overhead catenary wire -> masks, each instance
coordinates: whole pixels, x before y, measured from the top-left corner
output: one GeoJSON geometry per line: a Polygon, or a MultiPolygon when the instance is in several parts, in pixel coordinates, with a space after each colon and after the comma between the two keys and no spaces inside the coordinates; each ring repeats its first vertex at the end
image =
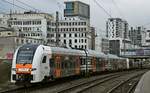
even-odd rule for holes
{"type": "MultiPolygon", "coordinates": [[[[13,3],[6,0],[0,0],[11,5],[13,5],[13,8],[15,6],[25,11],[32,11],[21,6],[14,3],[14,0],[13,3]]],[[[44,16],[40,15],[38,15],[42,17],[44,16]]],[[[50,14],[53,15],[55,13],[50,14]]],[[[41,11],[41,13],[42,13],[42,12],[41,11]]]]}
{"type": "Polygon", "coordinates": [[[103,7],[97,0],[93,0],[105,13],[111,18],[112,17],[111,14],[108,13],[104,7],[103,9],[103,7]]]}
{"type": "Polygon", "coordinates": [[[112,2],[118,11],[118,12],[122,17],[123,18],[125,19],[125,17],[121,10],[120,9],[115,1],[116,0],[112,0],[112,2]]]}
{"type": "MultiPolygon", "coordinates": [[[[112,1],[114,5],[117,9],[122,18],[128,22],[130,21],[128,20],[127,20],[125,16],[121,10],[118,6],[118,5],[115,0],[112,0],[112,1]]],[[[127,25],[132,26],[130,24],[127,25]]]]}
{"type": "Polygon", "coordinates": [[[30,5],[25,3],[18,0],[15,0],[18,2],[22,4],[35,10],[36,11],[43,12],[41,10],[37,9],[30,5]]]}
{"type": "Polygon", "coordinates": [[[0,0],[6,3],[10,4],[19,8],[25,10],[29,11],[29,10],[25,8],[13,3],[6,0],[0,0]]]}
{"type": "Polygon", "coordinates": [[[6,11],[7,10],[8,12],[8,9],[4,8],[2,4],[0,2],[0,10],[2,11],[6,11]]]}

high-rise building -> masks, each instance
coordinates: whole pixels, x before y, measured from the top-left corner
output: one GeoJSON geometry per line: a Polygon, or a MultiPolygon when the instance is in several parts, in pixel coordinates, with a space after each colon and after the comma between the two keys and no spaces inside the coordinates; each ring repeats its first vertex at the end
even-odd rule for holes
{"type": "Polygon", "coordinates": [[[145,33],[146,31],[145,36],[145,38],[143,35],[143,39],[146,39],[142,41],[145,41],[143,45],[144,46],[145,46],[149,47],[150,45],[150,30],[146,30],[145,33]]]}
{"type": "Polygon", "coordinates": [[[106,29],[107,33],[106,31],[106,36],[110,39],[122,38],[123,39],[129,39],[128,34],[129,34],[128,25],[127,21],[125,21],[120,18],[109,18],[107,22],[106,23],[106,29]]]}
{"type": "MultiPolygon", "coordinates": [[[[148,35],[146,36],[146,31],[144,27],[141,27],[139,26],[135,28],[131,27],[131,29],[129,31],[129,37],[131,41],[132,44],[135,45],[140,46],[140,47],[144,45],[145,45],[145,35],[146,37],[147,39],[148,35]]],[[[148,31],[147,32],[148,34],[148,31]]]]}
{"type": "Polygon", "coordinates": [[[64,10],[64,16],[67,17],[74,17],[85,18],[89,19],[90,17],[90,6],[89,5],[79,1],[67,1],[65,2],[66,8],[64,10]]]}
{"type": "Polygon", "coordinates": [[[110,48],[109,52],[112,54],[118,55],[119,56],[123,54],[126,50],[126,49],[130,49],[132,46],[131,42],[129,38],[129,32],[128,25],[127,21],[124,20],[120,18],[109,18],[106,23],[106,37],[108,37],[109,41],[109,50],[110,48]]]}

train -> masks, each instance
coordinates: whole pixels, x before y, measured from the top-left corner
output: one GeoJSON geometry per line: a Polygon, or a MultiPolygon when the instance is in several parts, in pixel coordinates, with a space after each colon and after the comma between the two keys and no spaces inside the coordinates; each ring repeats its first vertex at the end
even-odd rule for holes
{"type": "Polygon", "coordinates": [[[107,55],[101,52],[96,51],[92,50],[88,50],[84,49],[83,50],[66,48],[54,47],[38,44],[26,44],[17,48],[14,54],[12,62],[11,75],[11,82],[13,83],[17,83],[21,82],[22,83],[27,82],[31,84],[33,83],[37,83],[42,82],[46,80],[52,80],[60,78],[68,77],[73,76],[77,76],[87,74],[91,74],[99,72],[108,71],[115,71],[119,70],[130,69],[130,64],[128,59],[119,57],[114,55],[108,54],[107,55]]]}

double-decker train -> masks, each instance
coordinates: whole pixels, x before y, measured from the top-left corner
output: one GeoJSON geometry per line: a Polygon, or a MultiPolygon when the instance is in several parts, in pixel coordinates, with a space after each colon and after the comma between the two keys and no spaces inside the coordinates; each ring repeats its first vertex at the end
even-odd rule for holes
{"type": "Polygon", "coordinates": [[[112,70],[129,69],[130,65],[128,60],[127,59],[118,57],[110,54],[106,55],[103,53],[91,50],[80,50],[63,48],[46,46],[42,45],[32,44],[26,44],[24,45],[19,47],[16,51],[13,58],[11,73],[11,82],[15,83],[19,82],[23,82],[36,83],[41,82],[45,80],[52,80],[58,78],[68,77],[71,76],[82,75],[88,73],[90,74],[98,72],[112,70]]]}

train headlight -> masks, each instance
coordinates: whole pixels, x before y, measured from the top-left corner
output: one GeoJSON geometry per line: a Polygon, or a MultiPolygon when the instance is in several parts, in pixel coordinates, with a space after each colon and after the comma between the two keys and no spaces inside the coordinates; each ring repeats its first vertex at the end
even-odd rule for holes
{"type": "Polygon", "coordinates": [[[21,72],[27,72],[31,70],[28,68],[18,68],[18,71],[21,72]]]}

